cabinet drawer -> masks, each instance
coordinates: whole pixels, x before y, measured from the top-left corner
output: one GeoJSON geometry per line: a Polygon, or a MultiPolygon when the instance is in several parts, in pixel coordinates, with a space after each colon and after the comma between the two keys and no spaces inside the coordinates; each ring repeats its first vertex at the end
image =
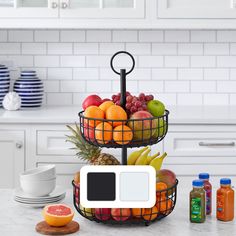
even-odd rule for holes
{"type": "Polygon", "coordinates": [[[65,135],[70,133],[67,131],[60,131],[53,130],[49,131],[37,131],[37,149],[36,154],[39,155],[52,155],[63,156],[67,155],[71,156],[75,154],[76,153],[72,150],[69,149],[73,146],[68,142],[66,142],[66,137],[65,135]]]}
{"type": "Polygon", "coordinates": [[[180,132],[176,133],[170,131],[164,142],[164,147],[170,156],[182,156],[180,157],[189,156],[187,157],[196,156],[236,156],[236,138],[235,133],[217,132],[218,133],[210,132],[180,132]]]}

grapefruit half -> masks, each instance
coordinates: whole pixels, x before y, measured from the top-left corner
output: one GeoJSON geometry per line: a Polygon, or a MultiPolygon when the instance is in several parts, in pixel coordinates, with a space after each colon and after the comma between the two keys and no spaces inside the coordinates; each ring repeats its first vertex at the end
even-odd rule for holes
{"type": "Polygon", "coordinates": [[[55,204],[51,205],[48,205],[44,207],[43,214],[44,218],[48,225],[56,227],[59,227],[64,226],[71,222],[73,218],[74,214],[73,210],[69,207],[67,205],[61,204],[55,204]]]}

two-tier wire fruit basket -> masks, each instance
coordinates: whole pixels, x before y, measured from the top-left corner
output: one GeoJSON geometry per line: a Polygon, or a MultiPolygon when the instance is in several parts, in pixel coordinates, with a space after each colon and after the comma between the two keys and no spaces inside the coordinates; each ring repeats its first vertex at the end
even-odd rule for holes
{"type": "MultiPolygon", "coordinates": [[[[79,112],[80,129],[82,137],[89,143],[96,146],[110,148],[121,148],[122,165],[127,165],[127,148],[131,148],[151,145],[156,144],[164,139],[168,130],[168,119],[169,111],[166,109],[164,115],[156,117],[139,118],[131,119],[96,119],[86,117],[85,111],[79,112]],[[119,125],[120,129],[108,129],[105,124],[109,124],[113,127],[119,125]],[[126,124],[133,129],[126,129],[125,130],[126,124]],[[101,135],[96,136],[97,133],[101,135]],[[97,124],[100,124],[98,128],[97,124]]],[[[112,214],[112,209],[103,209],[105,208],[95,209],[85,208],[80,205],[80,186],[73,182],[74,192],[74,205],[77,211],[84,217],[92,221],[101,222],[105,224],[143,224],[148,225],[152,222],[160,220],[170,214],[173,210],[176,204],[178,179],[175,184],[169,188],[156,192],[156,203],[154,207],[150,209],[139,208],[131,209],[118,209],[119,217],[114,217],[112,214]]],[[[120,51],[112,56],[110,64],[113,71],[120,76],[120,106],[126,111],[126,76],[132,72],[135,66],[135,62],[134,57],[129,53],[124,51],[120,51]],[[124,69],[120,69],[120,73],[114,69],[113,62],[114,58],[120,54],[125,54],[131,57],[133,65],[128,72],[124,69]]]]}

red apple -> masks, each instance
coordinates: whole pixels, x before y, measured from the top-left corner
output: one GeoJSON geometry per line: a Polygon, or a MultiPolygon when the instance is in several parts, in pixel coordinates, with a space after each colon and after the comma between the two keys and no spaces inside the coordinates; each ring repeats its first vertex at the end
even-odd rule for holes
{"type": "Polygon", "coordinates": [[[102,100],[102,103],[106,101],[113,101],[111,99],[107,98],[106,98],[102,100]]]}
{"type": "Polygon", "coordinates": [[[155,122],[157,121],[150,119],[154,117],[148,112],[146,111],[137,111],[139,112],[135,112],[130,118],[130,121],[128,122],[128,126],[132,129],[134,133],[134,140],[147,140],[153,137],[153,136],[156,132],[157,123],[155,122]]]}
{"type": "Polygon", "coordinates": [[[83,102],[82,106],[84,110],[90,106],[100,106],[102,103],[103,102],[101,98],[97,95],[91,95],[87,97],[83,102]]]}
{"type": "Polygon", "coordinates": [[[100,220],[105,221],[109,220],[111,217],[111,209],[109,208],[95,208],[95,217],[100,220]]]}
{"type": "Polygon", "coordinates": [[[125,221],[129,219],[131,215],[131,211],[130,208],[112,208],[111,213],[113,219],[117,221],[125,221]]]}
{"type": "Polygon", "coordinates": [[[90,141],[94,141],[95,139],[95,128],[90,126],[86,123],[84,123],[83,128],[85,138],[90,141]]]}

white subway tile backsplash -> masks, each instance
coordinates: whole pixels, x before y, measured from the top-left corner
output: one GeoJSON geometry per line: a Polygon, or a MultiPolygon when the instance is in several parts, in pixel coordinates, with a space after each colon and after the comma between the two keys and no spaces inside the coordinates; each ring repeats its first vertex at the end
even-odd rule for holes
{"type": "Polygon", "coordinates": [[[60,64],[64,66],[62,67],[84,67],[85,65],[85,56],[61,56],[60,59],[60,64]]]}
{"type": "Polygon", "coordinates": [[[177,44],[175,43],[153,43],[152,46],[152,54],[155,55],[177,55],[177,44]]]}
{"type": "Polygon", "coordinates": [[[72,80],[72,69],[70,68],[48,68],[48,79],[51,80],[72,80]]]}
{"type": "Polygon", "coordinates": [[[185,93],[190,92],[190,86],[188,81],[165,81],[165,92],[182,93],[180,92],[185,93]]]}
{"type": "Polygon", "coordinates": [[[31,30],[10,30],[8,33],[8,41],[11,42],[33,42],[33,31],[31,30]]]}
{"type": "Polygon", "coordinates": [[[209,67],[215,67],[216,65],[216,58],[213,56],[191,56],[191,67],[204,67],[202,68],[209,67]]]}
{"type": "Polygon", "coordinates": [[[69,105],[73,104],[73,98],[71,93],[47,93],[47,104],[50,105],[59,105],[57,106],[69,105]]]}
{"type": "Polygon", "coordinates": [[[135,55],[146,55],[151,53],[151,44],[147,43],[127,43],[126,46],[126,50],[132,54],[135,55]]]}
{"type": "Polygon", "coordinates": [[[8,37],[7,34],[8,34],[7,30],[0,30],[0,42],[7,42],[8,37]]]}
{"type": "Polygon", "coordinates": [[[111,31],[109,30],[89,30],[86,35],[87,37],[87,42],[111,42],[111,31]]]}
{"type": "Polygon", "coordinates": [[[97,80],[99,77],[99,70],[96,68],[73,68],[73,80],[97,80]]]}
{"type": "Polygon", "coordinates": [[[63,92],[85,92],[86,90],[86,81],[61,81],[60,84],[60,91],[63,92]]]}
{"type": "Polygon", "coordinates": [[[165,39],[164,37],[165,42],[189,42],[190,38],[190,32],[186,30],[167,30],[169,31],[165,31],[165,39]]]}
{"type": "Polygon", "coordinates": [[[71,55],[73,51],[72,43],[48,43],[48,54],[55,55],[71,55]]]}
{"type": "Polygon", "coordinates": [[[61,31],[60,32],[60,41],[63,42],[85,42],[85,31],[83,30],[63,30],[61,31]]]}
{"type": "Polygon", "coordinates": [[[229,95],[227,94],[203,94],[203,104],[206,105],[229,105],[229,95]]]}
{"type": "Polygon", "coordinates": [[[204,54],[207,55],[229,55],[230,50],[229,49],[229,44],[223,43],[207,43],[205,44],[204,45],[204,54]]]}
{"type": "Polygon", "coordinates": [[[47,52],[47,47],[46,43],[22,43],[22,54],[37,55],[45,55],[47,52]]]}
{"type": "Polygon", "coordinates": [[[190,61],[188,56],[165,56],[165,67],[189,67],[190,61]]]}
{"type": "Polygon", "coordinates": [[[163,67],[164,63],[163,56],[140,56],[139,59],[139,67],[149,68],[156,67],[163,67]]]}
{"type": "Polygon", "coordinates": [[[158,68],[156,69],[152,69],[152,80],[176,80],[177,78],[177,69],[173,68],[158,68]]]}
{"type": "Polygon", "coordinates": [[[98,48],[99,50],[98,43],[74,43],[74,54],[83,55],[89,55],[98,54],[98,48]]]}
{"type": "Polygon", "coordinates": [[[139,41],[142,42],[163,42],[164,38],[164,32],[160,30],[143,30],[139,31],[139,41]]]}
{"type": "Polygon", "coordinates": [[[178,71],[178,79],[181,80],[202,80],[203,78],[203,69],[189,68],[191,69],[187,68],[179,68],[178,71]]]}
{"type": "Polygon", "coordinates": [[[191,92],[195,93],[196,92],[201,93],[205,93],[216,92],[216,82],[212,81],[191,81],[191,92]]]}
{"type": "Polygon", "coordinates": [[[34,65],[37,67],[58,67],[59,65],[59,57],[57,56],[35,56],[34,59],[34,65]]]}
{"type": "Polygon", "coordinates": [[[229,77],[230,73],[229,69],[213,68],[207,69],[209,68],[205,69],[204,70],[204,79],[207,80],[229,80],[229,77]]]}
{"type": "Polygon", "coordinates": [[[0,43],[0,54],[2,55],[6,54],[5,55],[11,54],[15,55],[13,54],[21,54],[21,47],[20,43],[0,43]]]}
{"type": "Polygon", "coordinates": [[[181,55],[203,55],[203,44],[191,43],[181,43],[179,44],[178,45],[178,54],[181,55]]]}
{"type": "Polygon", "coordinates": [[[60,37],[59,35],[59,31],[57,30],[36,30],[34,36],[35,42],[59,42],[60,37]]]}
{"type": "Polygon", "coordinates": [[[194,30],[192,31],[191,32],[191,42],[216,42],[216,31],[212,31],[210,29],[209,31],[203,30],[194,30]]]}
{"type": "Polygon", "coordinates": [[[138,32],[135,30],[114,30],[113,33],[113,42],[137,42],[138,38],[138,32]]]}
{"type": "Polygon", "coordinates": [[[160,93],[164,91],[164,85],[162,81],[139,81],[139,92],[150,93],[160,93]]]}
{"type": "Polygon", "coordinates": [[[185,105],[183,106],[192,105],[202,105],[203,103],[203,101],[202,94],[198,94],[182,93],[184,94],[179,94],[178,97],[178,105],[185,105]]]}
{"type": "Polygon", "coordinates": [[[118,51],[123,51],[125,48],[125,44],[123,43],[100,43],[99,46],[99,53],[104,55],[108,54],[109,55],[116,53],[118,51]]]}
{"type": "MultiPolygon", "coordinates": [[[[46,94],[44,103],[51,105],[69,105],[73,104],[80,105],[84,98],[91,93],[96,93],[104,97],[110,97],[114,93],[119,93],[119,76],[110,69],[110,58],[116,51],[127,50],[135,56],[136,66],[133,72],[127,76],[127,90],[138,95],[140,92],[153,93],[157,99],[164,101],[168,105],[236,105],[236,81],[236,30],[88,30],[55,30],[23,30],[0,30],[0,63],[13,64],[15,70],[11,74],[12,81],[18,78],[21,69],[36,70],[39,77],[43,80],[46,94]]],[[[130,69],[131,61],[128,56],[119,56],[114,62],[114,66],[118,71],[122,68],[130,69]]]]}

